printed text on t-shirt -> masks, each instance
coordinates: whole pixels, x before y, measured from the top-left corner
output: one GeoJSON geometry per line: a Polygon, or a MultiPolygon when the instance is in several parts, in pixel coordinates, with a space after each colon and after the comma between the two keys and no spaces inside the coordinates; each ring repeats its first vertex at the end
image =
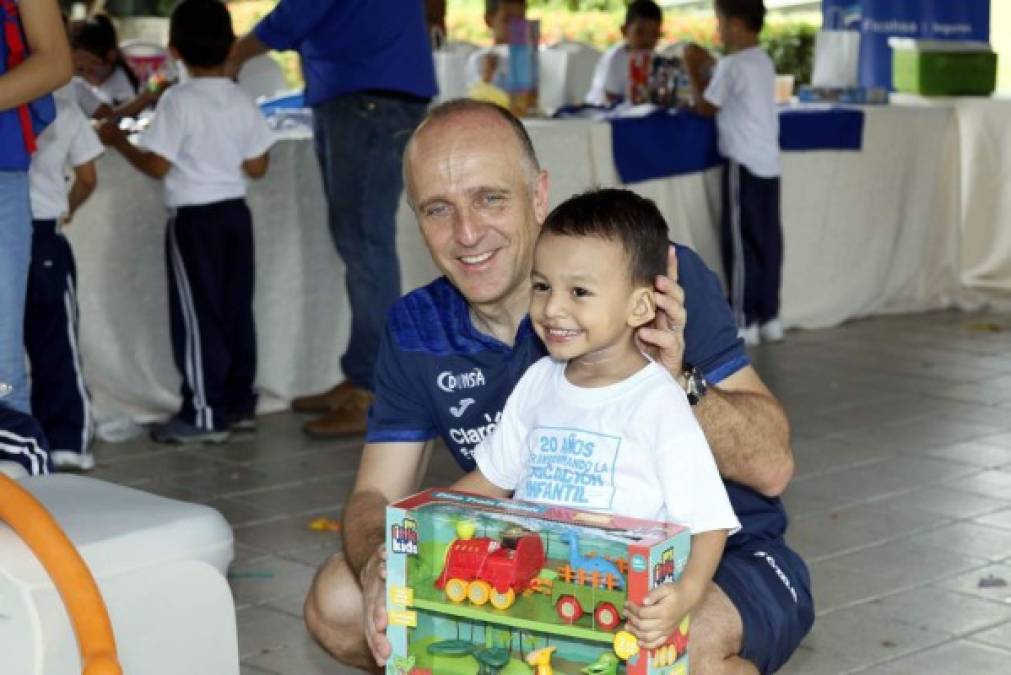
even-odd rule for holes
{"type": "Polygon", "coordinates": [[[517,498],[606,511],[612,507],[614,496],[614,470],[621,438],[579,429],[535,427],[529,437],[530,441],[525,479],[517,492],[517,498]]]}

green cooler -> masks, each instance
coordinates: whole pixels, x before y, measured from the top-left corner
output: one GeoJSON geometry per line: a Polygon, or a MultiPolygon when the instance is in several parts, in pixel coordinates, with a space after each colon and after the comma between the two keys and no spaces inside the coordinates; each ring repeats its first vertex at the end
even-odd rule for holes
{"type": "Polygon", "coordinates": [[[988,43],[940,40],[926,40],[892,38],[888,41],[893,51],[893,86],[896,91],[932,96],[989,96],[994,92],[996,85],[997,57],[988,43]]]}

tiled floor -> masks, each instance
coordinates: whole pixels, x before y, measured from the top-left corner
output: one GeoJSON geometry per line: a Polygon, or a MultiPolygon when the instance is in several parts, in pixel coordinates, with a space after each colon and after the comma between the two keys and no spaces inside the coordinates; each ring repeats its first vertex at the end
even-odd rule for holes
{"type": "MultiPolygon", "coordinates": [[[[753,354],[758,371],[789,409],[798,472],[785,498],[792,520],[788,538],[811,565],[818,616],[814,629],[782,673],[810,675],[845,673],[902,675],[1011,673],[1011,419],[1011,316],[951,313],[869,319],[830,330],[789,333],[785,343],[757,348],[753,354]]],[[[338,546],[334,535],[310,530],[307,523],[318,516],[338,517],[359,457],[358,442],[333,443],[310,441],[301,434],[299,416],[283,414],[261,418],[257,437],[188,450],[163,448],[144,441],[96,447],[100,467],[93,475],[177,498],[203,502],[218,508],[235,527],[236,558],[230,575],[236,601],[243,675],[268,673],[298,675],[352,672],[332,663],[305,633],[300,616],[302,600],[315,568],[338,546]]],[[[431,468],[429,483],[443,484],[455,474],[445,457],[431,468]]]]}

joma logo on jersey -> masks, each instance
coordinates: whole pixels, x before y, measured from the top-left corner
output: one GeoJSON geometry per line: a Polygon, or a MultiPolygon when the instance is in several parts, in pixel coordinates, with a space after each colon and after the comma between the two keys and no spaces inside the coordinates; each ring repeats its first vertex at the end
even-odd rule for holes
{"type": "Polygon", "coordinates": [[[449,371],[444,371],[439,374],[436,381],[437,385],[441,390],[451,393],[458,390],[475,388],[486,385],[486,380],[480,368],[474,368],[474,370],[457,373],[453,373],[449,371]]]}
{"type": "Polygon", "coordinates": [[[393,524],[391,530],[391,545],[393,553],[413,555],[417,555],[419,551],[418,544],[418,536],[417,525],[415,521],[411,519],[405,518],[401,524],[393,524]]]}

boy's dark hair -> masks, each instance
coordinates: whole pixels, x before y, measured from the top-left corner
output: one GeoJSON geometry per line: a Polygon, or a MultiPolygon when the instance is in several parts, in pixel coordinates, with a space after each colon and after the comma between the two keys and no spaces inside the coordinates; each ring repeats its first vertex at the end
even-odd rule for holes
{"type": "Polygon", "coordinates": [[[503,4],[511,4],[525,3],[527,0],[485,0],[485,16],[491,16],[497,13],[499,6],[503,4]]]}
{"type": "Polygon", "coordinates": [[[742,21],[749,30],[757,34],[762,30],[766,11],[763,0],[714,0],[715,11],[729,18],[736,18],[742,21]]]}
{"type": "Polygon", "coordinates": [[[624,26],[628,26],[636,21],[641,20],[655,21],[659,23],[663,22],[663,16],[661,8],[652,0],[634,0],[628,6],[625,18],[624,26]]]}
{"type": "Polygon", "coordinates": [[[665,274],[668,248],[668,227],[661,213],[653,201],[628,190],[607,188],[591,190],[572,197],[555,208],[547,217],[542,227],[541,235],[547,233],[576,237],[596,237],[620,243],[628,256],[630,277],[633,284],[652,286],[657,275],[665,274]]]}
{"type": "Polygon", "coordinates": [[[225,63],[235,38],[229,12],[224,3],[217,0],[182,0],[175,5],[171,15],[169,35],[169,44],[177,50],[185,64],[205,68],[213,68],[225,63]]]}

